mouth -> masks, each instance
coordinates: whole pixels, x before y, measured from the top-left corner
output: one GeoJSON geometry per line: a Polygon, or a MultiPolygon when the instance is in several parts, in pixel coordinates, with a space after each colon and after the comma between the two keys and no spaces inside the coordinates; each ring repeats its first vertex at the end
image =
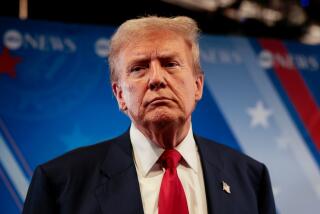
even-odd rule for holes
{"type": "Polygon", "coordinates": [[[146,106],[151,105],[164,105],[168,103],[169,102],[173,102],[175,101],[169,98],[163,97],[157,97],[151,100],[146,103],[146,106]]]}

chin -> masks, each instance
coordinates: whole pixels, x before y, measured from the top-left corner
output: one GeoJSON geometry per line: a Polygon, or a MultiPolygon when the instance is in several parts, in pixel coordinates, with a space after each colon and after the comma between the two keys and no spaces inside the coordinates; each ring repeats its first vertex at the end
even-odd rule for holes
{"type": "Polygon", "coordinates": [[[174,125],[179,123],[181,121],[182,117],[178,114],[173,112],[161,111],[155,111],[146,118],[149,124],[152,124],[159,127],[159,128],[164,127],[169,127],[170,125],[174,125]]]}

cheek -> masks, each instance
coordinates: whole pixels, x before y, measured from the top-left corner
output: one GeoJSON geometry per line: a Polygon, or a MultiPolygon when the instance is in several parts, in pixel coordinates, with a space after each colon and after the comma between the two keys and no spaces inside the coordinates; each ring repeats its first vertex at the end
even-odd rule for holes
{"type": "Polygon", "coordinates": [[[183,88],[182,92],[183,91],[182,95],[184,99],[188,106],[189,105],[193,105],[195,101],[195,91],[194,82],[190,81],[185,81],[184,86],[183,84],[183,88]]]}
{"type": "Polygon", "coordinates": [[[188,109],[188,105],[189,107],[194,101],[194,90],[192,87],[191,83],[187,81],[183,81],[180,85],[179,83],[175,89],[175,94],[179,97],[180,101],[183,106],[184,109],[188,109]]]}
{"type": "Polygon", "coordinates": [[[128,107],[131,108],[137,107],[141,101],[142,97],[141,93],[142,94],[138,87],[136,87],[132,84],[128,84],[124,89],[124,94],[123,92],[124,98],[124,99],[128,107]]]}

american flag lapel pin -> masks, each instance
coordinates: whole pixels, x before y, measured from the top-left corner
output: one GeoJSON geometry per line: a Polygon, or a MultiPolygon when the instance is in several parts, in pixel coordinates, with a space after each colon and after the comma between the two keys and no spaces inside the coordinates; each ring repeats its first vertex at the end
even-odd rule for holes
{"type": "Polygon", "coordinates": [[[224,181],[222,181],[222,187],[223,191],[224,191],[229,194],[231,194],[231,189],[229,185],[224,181]]]}

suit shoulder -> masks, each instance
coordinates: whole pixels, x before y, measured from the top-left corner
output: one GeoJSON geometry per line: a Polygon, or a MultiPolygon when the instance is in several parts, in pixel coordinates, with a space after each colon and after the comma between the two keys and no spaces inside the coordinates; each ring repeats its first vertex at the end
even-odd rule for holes
{"type": "Polygon", "coordinates": [[[240,166],[247,165],[254,167],[261,168],[263,168],[264,164],[257,160],[242,152],[225,145],[205,138],[204,137],[196,136],[196,139],[201,141],[202,144],[205,144],[205,147],[211,151],[215,151],[215,153],[219,155],[223,162],[240,166]]]}
{"type": "MultiPolygon", "coordinates": [[[[196,137],[197,142],[203,159],[203,166],[205,166],[209,176],[218,179],[219,182],[224,182],[228,184],[229,188],[231,187],[232,194],[228,196],[230,207],[236,207],[238,213],[276,213],[269,174],[266,166],[262,163],[241,152],[224,145],[200,137],[196,137]]],[[[212,179],[210,177],[206,177],[207,181],[212,179]]]]}
{"type": "Polygon", "coordinates": [[[81,171],[92,170],[100,165],[104,160],[108,152],[109,148],[117,142],[118,137],[108,140],[104,141],[91,145],[77,148],[67,152],[63,154],[40,165],[41,168],[46,172],[50,174],[53,173],[65,171],[81,171]]]}

